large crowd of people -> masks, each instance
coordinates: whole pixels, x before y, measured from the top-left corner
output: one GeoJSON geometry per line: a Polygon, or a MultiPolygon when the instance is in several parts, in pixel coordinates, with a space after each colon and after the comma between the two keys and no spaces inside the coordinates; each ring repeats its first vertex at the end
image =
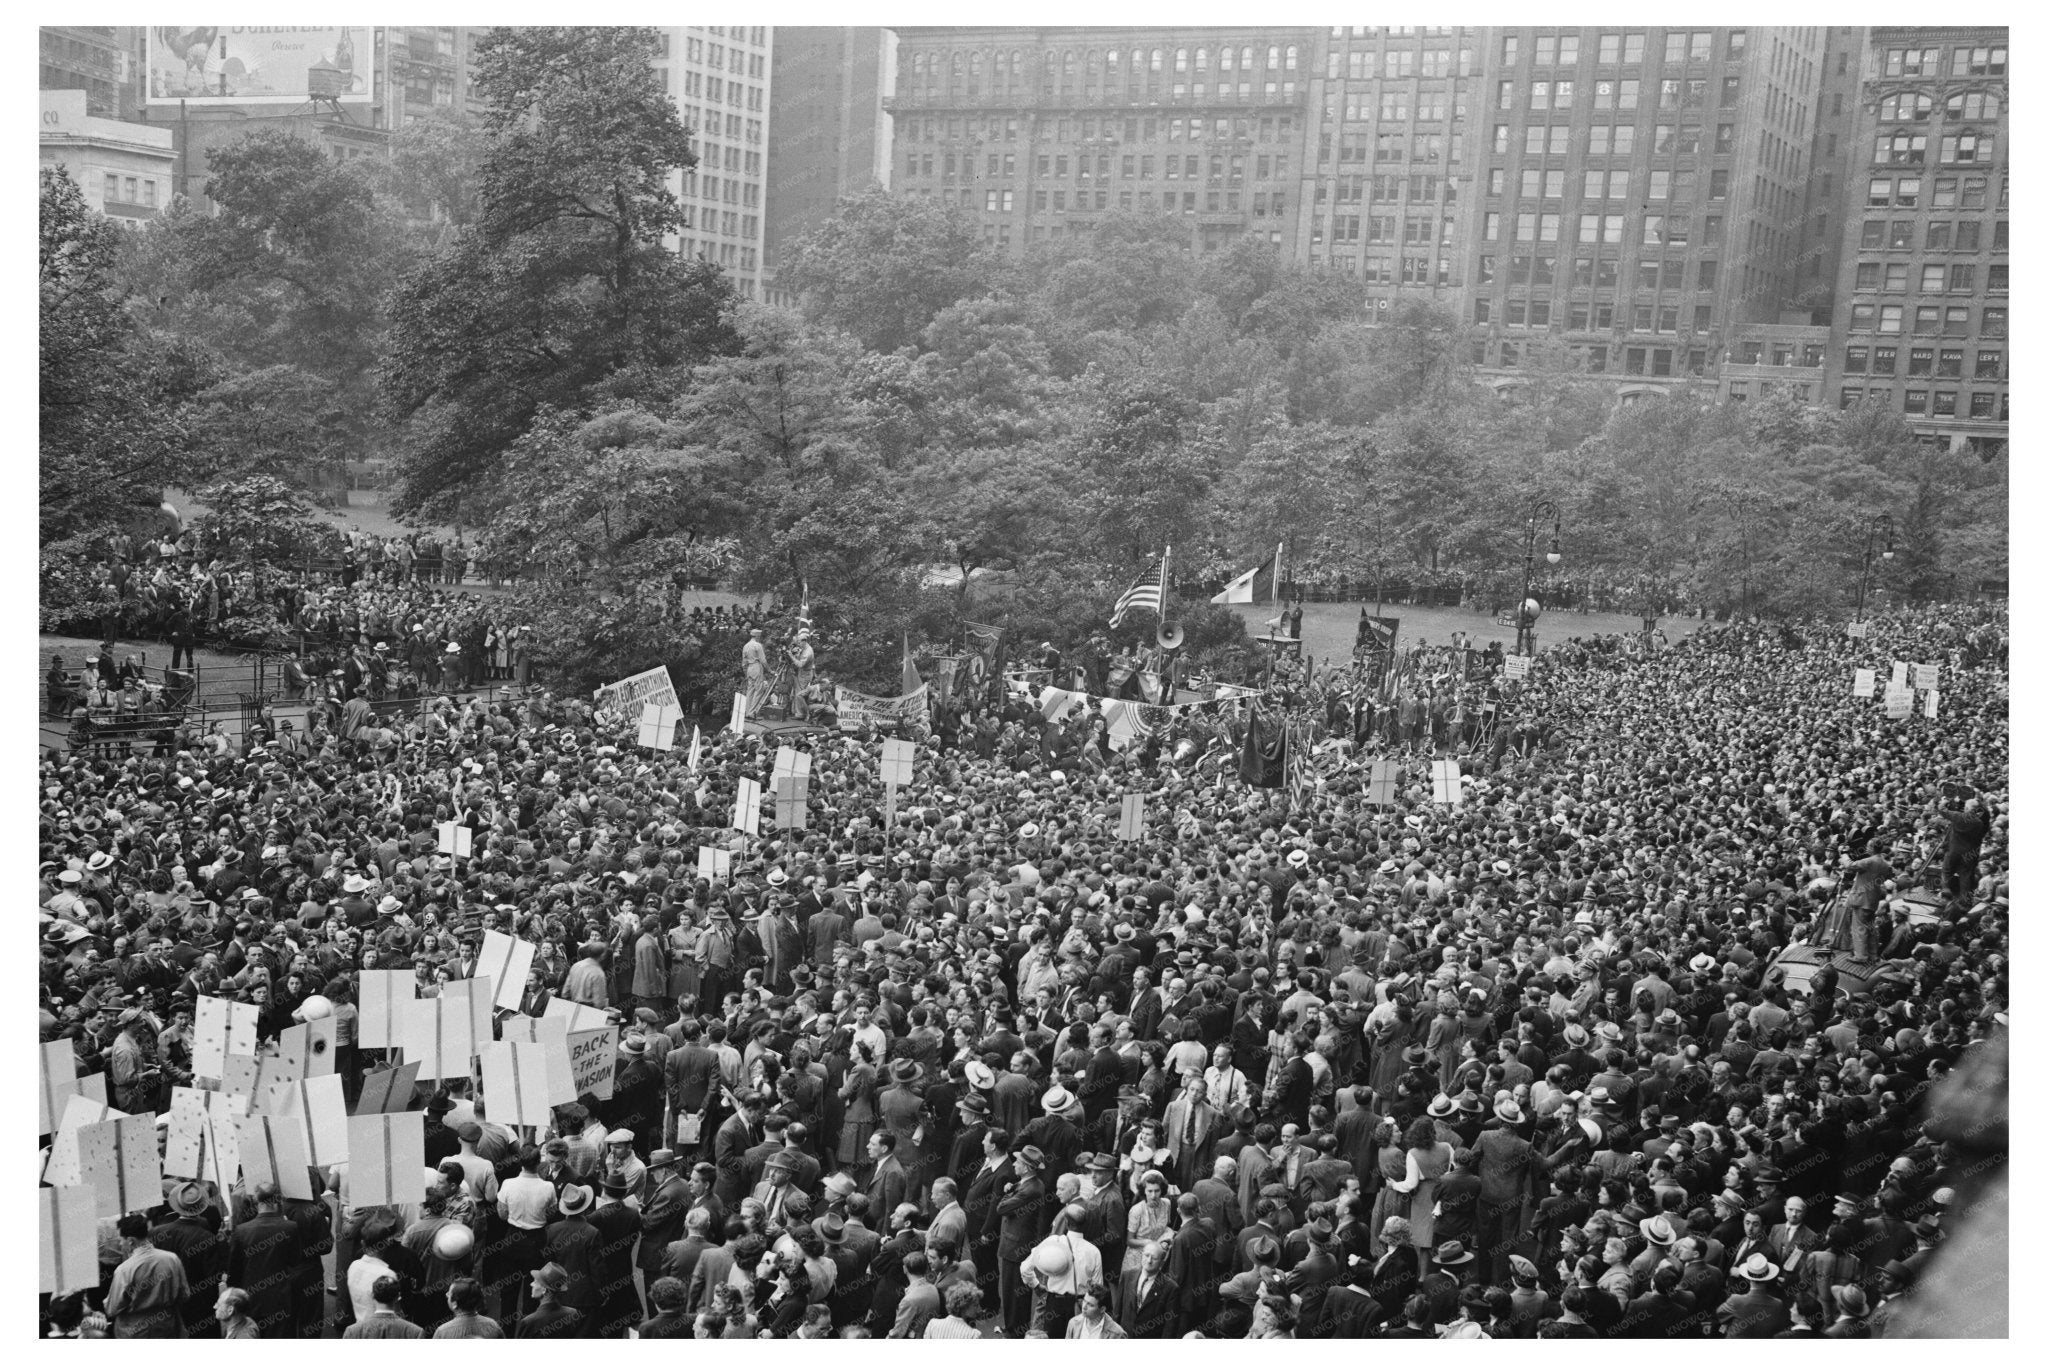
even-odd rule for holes
{"type": "Polygon", "coordinates": [[[1052,721],[1028,689],[945,711],[920,743],[910,787],[886,792],[869,736],[705,734],[700,752],[639,748],[635,722],[550,693],[439,699],[400,731],[305,733],[155,756],[49,752],[40,764],[41,1023],[128,1113],[162,1113],[193,1076],[193,1014],[201,996],[253,1003],[266,1044],[317,1001],[337,1019],[336,1062],[350,1096],[392,1059],[358,1044],[357,972],[410,970],[427,996],[472,973],[487,929],[536,945],[519,1012],[539,1016],[556,997],[606,1012],[620,1032],[611,1094],[584,1093],[543,1128],[508,1127],[505,1100],[458,1079],[419,1087],[429,1170],[413,1203],[352,1204],[345,1167],[323,1170],[323,1200],[285,1199],[272,1183],[167,1180],[157,1209],[101,1221],[99,1287],[42,1301],[48,1334],[263,1337],[1739,1338],[1926,1334],[1946,1240],[2003,1176],[2003,1119],[1956,1112],[2003,1084],[2009,934],[2005,616],[1991,608],[1939,607],[1879,617],[1860,640],[1824,625],[1711,628],[1666,649],[1606,638],[1546,647],[1520,687],[1485,681],[1485,724],[1359,721],[1368,698],[1311,682],[1269,696],[1323,727],[1287,786],[1240,782],[1234,757],[1249,702],[1175,710],[1147,742],[1115,748],[1096,703],[1052,721]],[[766,783],[778,741],[811,755],[804,827],[733,830],[740,779],[766,783]],[[1938,703],[1898,719],[1850,690],[1855,668],[1939,664],[1938,703]],[[1787,976],[1779,955],[1800,945],[1834,950],[1816,976],[1787,976]],[[444,821],[472,829],[472,857],[436,852],[444,821]],[[1404,755],[1396,791],[1370,789],[1370,760],[1404,755]],[[1422,759],[1456,756],[1463,773],[1446,793],[1422,759]],[[1146,797],[1138,838],[1120,837],[1128,793],[1146,797]],[[699,876],[699,848],[729,852],[730,875],[699,876]]]}

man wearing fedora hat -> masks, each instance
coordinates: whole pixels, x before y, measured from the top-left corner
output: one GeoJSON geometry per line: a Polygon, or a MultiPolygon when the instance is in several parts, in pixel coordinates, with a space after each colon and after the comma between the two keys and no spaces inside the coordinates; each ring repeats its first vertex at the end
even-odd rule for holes
{"type": "Polygon", "coordinates": [[[1751,1253],[1734,1268],[1734,1277],[1743,1283],[1740,1291],[1729,1296],[1716,1311],[1716,1320],[1721,1336],[1729,1338],[1770,1338],[1791,1327],[1789,1312],[1776,1290],[1782,1271],[1762,1251],[1751,1253]]]}
{"type": "Polygon", "coordinates": [[[580,1183],[564,1183],[559,1192],[560,1219],[547,1228],[543,1245],[546,1262],[566,1272],[566,1282],[555,1291],[558,1302],[590,1318],[600,1304],[600,1281],[596,1278],[600,1235],[589,1219],[597,1200],[590,1186],[580,1183]]]}
{"type": "Polygon", "coordinates": [[[1011,1153],[1014,1181],[996,1203],[995,1211],[1000,1227],[997,1254],[1003,1333],[1012,1339],[1022,1339],[1029,1327],[1030,1300],[1020,1267],[1047,1231],[1052,1216],[1044,1179],[1046,1160],[1040,1148],[1026,1144],[1011,1153]]]}

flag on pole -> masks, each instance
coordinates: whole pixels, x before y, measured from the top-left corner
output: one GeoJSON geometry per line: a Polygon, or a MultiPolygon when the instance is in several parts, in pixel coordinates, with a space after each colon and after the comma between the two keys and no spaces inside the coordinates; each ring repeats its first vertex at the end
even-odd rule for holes
{"type": "Polygon", "coordinates": [[[1156,566],[1145,573],[1119,598],[1109,624],[1112,629],[1118,627],[1132,610],[1147,609],[1161,615],[1170,553],[1170,547],[1161,557],[1156,566]]]}
{"type": "Polygon", "coordinates": [[[1279,598],[1284,542],[1277,549],[1271,562],[1258,564],[1230,582],[1222,591],[1210,599],[1213,604],[1252,604],[1277,602],[1279,598]]]}
{"type": "Polygon", "coordinates": [[[1239,763],[1240,779],[1250,786],[1278,788],[1284,785],[1287,754],[1287,735],[1282,724],[1261,715],[1255,706],[1247,710],[1246,727],[1239,763]]]}

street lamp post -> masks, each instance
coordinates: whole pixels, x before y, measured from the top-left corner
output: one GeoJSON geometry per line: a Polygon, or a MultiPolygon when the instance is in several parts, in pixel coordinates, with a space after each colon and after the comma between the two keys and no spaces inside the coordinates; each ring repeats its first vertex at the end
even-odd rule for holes
{"type": "Polygon", "coordinates": [[[1534,548],[1539,521],[1547,515],[1553,522],[1551,544],[1545,558],[1551,566],[1561,562],[1561,512],[1554,502],[1543,498],[1530,509],[1525,536],[1525,560],[1522,597],[1517,609],[1518,628],[1516,646],[1517,654],[1534,654],[1534,627],[1536,615],[1530,594],[1533,574],[1534,548]]]}
{"type": "Polygon", "coordinates": [[[1873,523],[1867,536],[1861,576],[1859,582],[1855,620],[1860,623],[1863,619],[1863,612],[1868,583],[1876,550],[1876,539],[1880,528],[1884,533],[1884,545],[1881,557],[1888,562],[1894,557],[1894,524],[1892,516],[1886,513],[1878,516],[1873,523]]]}

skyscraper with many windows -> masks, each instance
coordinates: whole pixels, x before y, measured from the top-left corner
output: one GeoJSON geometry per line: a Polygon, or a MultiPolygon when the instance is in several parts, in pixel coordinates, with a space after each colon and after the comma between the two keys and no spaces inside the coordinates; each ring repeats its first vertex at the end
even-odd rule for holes
{"type": "Polygon", "coordinates": [[[1197,249],[1215,250],[1247,236],[1288,249],[1296,234],[1316,30],[1188,28],[899,28],[896,92],[889,105],[895,124],[894,192],[938,198],[974,213],[991,244],[1019,253],[1029,244],[1088,231],[1110,210],[1148,210],[1178,215],[1197,249]]]}
{"type": "Polygon", "coordinates": [[[1872,28],[1863,60],[1858,116],[1850,127],[1853,215],[1844,224],[1855,237],[1842,251],[1826,383],[1833,400],[1844,408],[1870,400],[1894,410],[1927,439],[1988,450],[2006,440],[2009,398],[2009,144],[2007,138],[2007,29],[1981,27],[1872,28]]]}
{"type": "Polygon", "coordinates": [[[762,297],[764,233],[773,31],[765,27],[704,26],[660,29],[665,46],[656,64],[694,137],[698,165],[671,178],[671,188],[680,196],[689,220],[673,244],[683,254],[720,264],[743,297],[762,297]]]}

